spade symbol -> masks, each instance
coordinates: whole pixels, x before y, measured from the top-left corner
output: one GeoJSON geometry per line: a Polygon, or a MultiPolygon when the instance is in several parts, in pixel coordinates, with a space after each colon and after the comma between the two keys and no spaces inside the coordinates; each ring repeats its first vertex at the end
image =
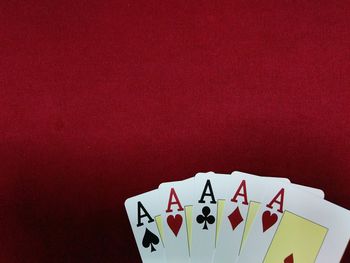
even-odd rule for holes
{"type": "Polygon", "coordinates": [[[150,245],[151,247],[151,252],[157,251],[156,250],[153,245],[157,245],[159,242],[159,238],[153,233],[146,228],[144,236],[142,242],[143,247],[148,248],[150,245]]]}
{"type": "Polygon", "coordinates": [[[208,206],[204,206],[202,210],[202,215],[198,215],[196,219],[197,223],[202,224],[204,223],[203,228],[203,230],[208,230],[207,223],[209,224],[213,224],[215,221],[215,217],[211,215],[210,214],[211,211],[209,207],[208,206]]]}

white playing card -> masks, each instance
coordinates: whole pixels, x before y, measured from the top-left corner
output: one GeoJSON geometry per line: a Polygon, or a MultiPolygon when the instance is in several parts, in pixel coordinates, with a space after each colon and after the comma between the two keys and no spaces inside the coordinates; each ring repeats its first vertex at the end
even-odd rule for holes
{"type": "Polygon", "coordinates": [[[163,238],[167,262],[190,262],[189,237],[188,225],[186,219],[186,209],[193,204],[193,196],[194,178],[190,178],[186,180],[174,182],[162,183],[159,187],[159,201],[161,208],[161,213],[163,224],[164,234],[163,238]]]}
{"type": "Polygon", "coordinates": [[[159,197],[158,190],[153,190],[140,195],[129,198],[125,201],[125,206],[132,229],[137,245],[143,263],[160,262],[166,262],[165,255],[165,251],[163,245],[155,219],[156,216],[160,214],[159,197]]]}
{"type": "Polygon", "coordinates": [[[223,180],[225,176],[216,176],[213,172],[207,173],[199,173],[195,175],[194,201],[192,222],[193,228],[192,234],[191,263],[208,263],[212,262],[215,246],[217,211],[217,199],[222,198],[222,194],[225,190],[218,187],[220,180],[223,180]]]}
{"type": "Polygon", "coordinates": [[[320,263],[339,262],[343,254],[350,237],[350,211],[335,205],[318,197],[291,184],[272,184],[267,192],[261,205],[261,209],[258,211],[246,243],[237,261],[240,263],[248,262],[253,263],[297,262],[310,263],[320,263]]]}

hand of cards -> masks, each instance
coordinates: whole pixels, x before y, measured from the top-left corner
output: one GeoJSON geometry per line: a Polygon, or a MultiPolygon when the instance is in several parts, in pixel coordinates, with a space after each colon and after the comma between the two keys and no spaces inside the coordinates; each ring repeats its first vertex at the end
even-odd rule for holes
{"type": "Polygon", "coordinates": [[[181,181],[162,183],[158,189],[127,199],[125,205],[137,245],[143,262],[165,262],[222,263],[230,262],[243,263],[329,263],[340,262],[350,237],[350,211],[324,200],[324,194],[322,190],[294,184],[285,178],[264,177],[238,172],[234,172],[230,175],[210,173],[199,173],[194,177],[181,181]]]}

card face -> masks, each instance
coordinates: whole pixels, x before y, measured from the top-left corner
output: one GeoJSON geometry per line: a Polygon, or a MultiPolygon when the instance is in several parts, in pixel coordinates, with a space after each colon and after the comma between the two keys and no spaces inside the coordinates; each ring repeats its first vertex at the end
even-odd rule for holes
{"type": "Polygon", "coordinates": [[[220,194],[223,189],[218,188],[220,180],[224,179],[224,176],[216,176],[211,172],[209,173],[198,173],[195,177],[194,202],[192,222],[193,228],[192,235],[191,262],[196,263],[207,263],[212,262],[212,259],[215,247],[215,243],[217,214],[217,201],[220,197],[220,194]]]}
{"type": "Polygon", "coordinates": [[[193,204],[193,195],[194,177],[186,180],[182,181],[163,183],[159,186],[159,200],[161,208],[161,213],[163,224],[164,234],[163,238],[167,262],[189,262],[190,258],[189,241],[189,231],[186,216],[186,209],[193,204]]]}
{"type": "Polygon", "coordinates": [[[293,262],[314,263],[325,238],[328,230],[327,228],[288,211],[285,211],[282,217],[281,221],[272,241],[263,263],[286,262],[293,262]]]}
{"type": "Polygon", "coordinates": [[[277,178],[270,178],[255,176],[250,174],[235,172],[232,175],[224,177],[220,182],[219,189],[226,189],[224,198],[225,200],[223,207],[218,207],[220,218],[218,221],[220,225],[217,229],[217,236],[215,253],[213,262],[221,263],[232,262],[238,257],[242,241],[243,234],[246,227],[249,209],[249,204],[254,201],[262,201],[264,192],[271,183],[285,182],[289,182],[289,179],[277,178]]]}
{"type": "Polygon", "coordinates": [[[165,251],[163,245],[156,222],[155,217],[160,214],[160,208],[158,204],[159,200],[158,190],[155,190],[130,198],[125,201],[125,206],[132,229],[137,245],[139,252],[144,263],[159,262],[166,262],[165,255],[165,251]]]}
{"type": "Polygon", "coordinates": [[[295,186],[292,184],[276,184],[270,186],[269,190],[266,194],[253,224],[245,245],[239,257],[237,262],[265,262],[281,262],[285,263],[298,262],[314,262],[318,263],[339,262],[344,252],[350,237],[350,211],[335,205],[295,186]]]}

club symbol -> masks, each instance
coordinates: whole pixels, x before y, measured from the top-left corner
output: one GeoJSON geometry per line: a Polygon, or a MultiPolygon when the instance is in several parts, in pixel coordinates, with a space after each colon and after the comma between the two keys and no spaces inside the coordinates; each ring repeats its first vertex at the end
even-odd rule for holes
{"type": "Polygon", "coordinates": [[[204,223],[203,229],[208,230],[207,223],[209,224],[213,224],[215,221],[215,217],[211,215],[210,214],[211,211],[209,207],[208,206],[204,206],[206,207],[203,207],[202,212],[203,215],[198,215],[196,219],[197,223],[201,224],[204,223]]]}

